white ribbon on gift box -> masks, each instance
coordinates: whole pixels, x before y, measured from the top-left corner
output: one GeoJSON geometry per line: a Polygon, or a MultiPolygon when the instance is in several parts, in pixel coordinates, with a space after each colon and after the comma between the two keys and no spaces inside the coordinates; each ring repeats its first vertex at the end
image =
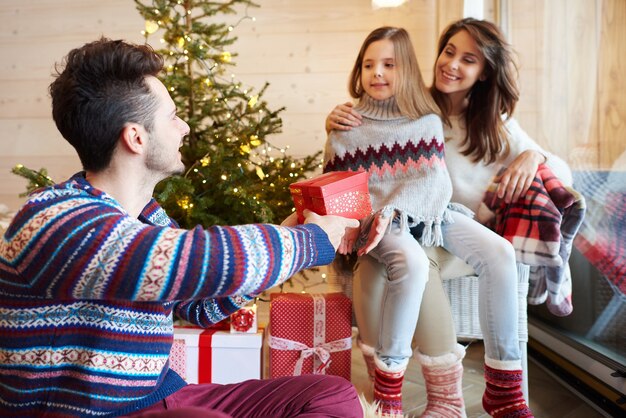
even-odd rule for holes
{"type": "Polygon", "coordinates": [[[351,337],[346,338],[318,345],[314,347],[309,347],[306,345],[296,341],[276,337],[269,335],[269,347],[281,350],[294,350],[301,351],[300,356],[294,368],[293,376],[298,376],[302,374],[302,368],[304,360],[314,354],[316,355],[315,360],[321,364],[313,369],[313,374],[325,374],[326,370],[330,364],[330,353],[344,350],[351,349],[351,337]]]}
{"type": "Polygon", "coordinates": [[[269,344],[270,348],[282,350],[294,350],[301,351],[300,356],[294,367],[293,375],[297,376],[301,375],[304,360],[315,353],[314,361],[313,374],[325,374],[326,370],[330,364],[330,353],[340,351],[351,349],[352,339],[349,337],[329,342],[325,342],[325,332],[326,320],[325,299],[323,295],[317,294],[310,294],[314,302],[314,336],[313,347],[309,347],[305,344],[296,341],[273,336],[269,335],[269,344]]]}

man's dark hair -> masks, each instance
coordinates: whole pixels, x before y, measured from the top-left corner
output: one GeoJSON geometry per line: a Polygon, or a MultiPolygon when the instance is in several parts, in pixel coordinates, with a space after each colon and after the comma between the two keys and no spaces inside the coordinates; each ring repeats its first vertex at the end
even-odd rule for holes
{"type": "Polygon", "coordinates": [[[105,169],[109,164],[120,134],[125,124],[131,122],[143,125],[149,133],[152,129],[157,102],[144,78],[149,75],[156,76],[163,67],[163,59],[148,45],[137,45],[118,40],[102,38],[69,52],[62,66],[56,65],[56,76],[49,89],[52,100],[52,115],[58,129],[66,140],[76,149],[84,169],[96,172],[105,169]]]}

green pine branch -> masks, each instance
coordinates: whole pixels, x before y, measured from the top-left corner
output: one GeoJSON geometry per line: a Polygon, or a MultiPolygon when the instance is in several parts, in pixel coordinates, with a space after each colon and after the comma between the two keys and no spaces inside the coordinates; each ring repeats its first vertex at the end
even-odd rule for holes
{"type": "Polygon", "coordinates": [[[17,164],[11,171],[15,174],[24,178],[28,181],[25,192],[22,193],[18,196],[24,197],[35,190],[44,187],[53,185],[54,181],[49,177],[46,169],[42,168],[38,171],[31,169],[26,167],[21,164],[17,164]]]}
{"type": "Polygon", "coordinates": [[[147,1],[135,0],[137,8],[146,21],[146,41],[158,37],[159,53],[165,57],[165,68],[161,78],[179,109],[179,115],[190,125],[190,134],[186,137],[181,151],[186,168],[185,174],[168,179],[158,185],[155,196],[171,216],[184,226],[265,222],[279,222],[291,213],[293,206],[288,188],[289,184],[310,174],[317,168],[321,152],[297,160],[271,144],[270,137],[282,131],[280,114],[285,108],[272,109],[262,97],[270,85],[266,83],[259,91],[250,86],[244,86],[230,76],[227,70],[235,64],[236,53],[228,49],[238,40],[233,34],[235,27],[249,19],[248,8],[259,6],[247,0],[216,2],[197,0],[161,0],[147,1]],[[235,26],[224,23],[221,15],[241,14],[235,26]]]}

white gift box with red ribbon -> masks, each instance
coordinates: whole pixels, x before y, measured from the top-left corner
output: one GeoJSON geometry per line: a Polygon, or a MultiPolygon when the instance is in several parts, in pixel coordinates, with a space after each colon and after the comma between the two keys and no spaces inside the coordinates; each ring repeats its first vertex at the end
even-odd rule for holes
{"type": "Polygon", "coordinates": [[[174,326],[174,343],[170,355],[170,367],[189,383],[217,383],[221,384],[236,383],[251,379],[261,379],[261,350],[263,338],[263,330],[261,329],[254,333],[232,333],[227,330],[215,329],[205,329],[197,327],[187,326],[182,327],[174,326]]]}

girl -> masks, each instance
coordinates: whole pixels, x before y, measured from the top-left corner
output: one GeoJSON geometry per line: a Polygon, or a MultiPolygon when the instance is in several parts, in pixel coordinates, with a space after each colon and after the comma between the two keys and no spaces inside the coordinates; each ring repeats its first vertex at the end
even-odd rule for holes
{"type": "MultiPolygon", "coordinates": [[[[452,200],[477,211],[485,192],[501,167],[507,168],[496,180],[499,184],[497,194],[508,202],[515,201],[528,190],[540,163],[545,162],[566,182],[571,183],[565,163],[541,149],[520,127],[511,116],[519,99],[512,51],[498,27],[490,22],[468,18],[453,23],[443,31],[438,44],[438,56],[434,68],[434,79],[430,90],[441,111],[445,123],[446,159],[453,186],[452,200]]],[[[525,417],[532,416],[523,398],[521,389],[522,375],[517,326],[516,273],[511,260],[512,246],[500,237],[474,222],[462,221],[444,226],[444,248],[468,262],[479,276],[480,319],[485,345],[485,372],[486,388],[483,398],[483,407],[493,417],[525,417]]],[[[346,131],[362,124],[362,115],[348,103],[334,109],[327,119],[327,129],[346,131]]]]}
{"type": "MultiPolygon", "coordinates": [[[[325,147],[324,171],[347,170],[366,170],[369,174],[369,189],[375,213],[363,221],[340,245],[339,253],[349,253],[355,248],[360,256],[368,252],[386,266],[388,277],[380,306],[380,322],[376,324],[362,324],[364,306],[360,306],[358,290],[354,296],[357,324],[369,330],[360,334],[369,336],[361,344],[372,356],[374,367],[374,398],[388,415],[402,413],[401,390],[405,371],[412,352],[411,346],[429,273],[429,261],[421,245],[443,245],[442,227],[454,218],[448,206],[452,190],[443,155],[443,129],[437,108],[420,77],[415,77],[420,71],[410,38],[404,29],[383,26],[370,33],[363,43],[350,76],[349,89],[352,96],[359,100],[356,108],[363,116],[363,125],[356,131],[331,131],[325,147]],[[419,243],[411,233],[419,236],[419,243]]],[[[438,397],[451,399],[440,412],[444,416],[464,416],[464,408],[460,386],[461,362],[464,352],[448,331],[454,326],[450,323],[431,323],[432,335],[439,331],[448,344],[435,357],[446,359],[445,378],[453,382],[452,386],[436,382],[438,397]]],[[[442,294],[443,302],[433,306],[443,312],[440,316],[450,322],[449,305],[442,294]]],[[[436,363],[432,363],[433,375],[442,376],[436,363]]]]}

